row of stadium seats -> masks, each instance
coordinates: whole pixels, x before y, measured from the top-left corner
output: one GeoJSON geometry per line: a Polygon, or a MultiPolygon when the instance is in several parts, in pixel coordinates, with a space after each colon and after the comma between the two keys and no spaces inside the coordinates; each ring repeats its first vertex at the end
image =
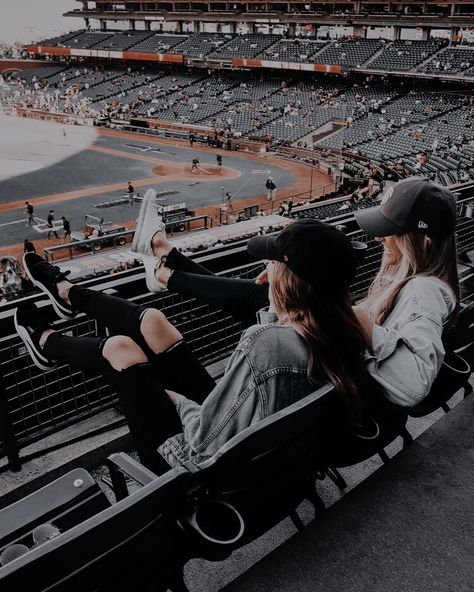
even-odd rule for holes
{"type": "Polygon", "coordinates": [[[472,99],[466,95],[424,90],[408,90],[403,94],[403,86],[379,85],[352,85],[341,80],[324,78],[313,81],[273,77],[245,76],[239,73],[210,74],[200,68],[191,71],[150,68],[137,71],[119,69],[99,70],[73,67],[67,68],[43,67],[14,75],[10,83],[21,106],[22,95],[27,105],[34,106],[35,92],[42,101],[45,94],[60,113],[81,111],[85,98],[92,114],[99,118],[110,116],[127,121],[134,115],[203,126],[219,130],[232,137],[270,138],[277,147],[282,143],[312,146],[316,134],[318,147],[343,149],[392,166],[401,160],[406,172],[427,174],[445,185],[474,177],[472,158],[474,135],[471,122],[474,106],[472,99]]]}

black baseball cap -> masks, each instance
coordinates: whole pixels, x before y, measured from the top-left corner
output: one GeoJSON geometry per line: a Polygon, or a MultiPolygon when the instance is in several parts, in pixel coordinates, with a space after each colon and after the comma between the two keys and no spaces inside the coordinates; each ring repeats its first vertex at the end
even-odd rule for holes
{"type": "Polygon", "coordinates": [[[383,237],[402,234],[408,232],[421,232],[428,235],[439,236],[450,234],[454,231],[456,224],[456,201],[454,195],[447,189],[425,178],[419,177],[409,177],[390,187],[384,194],[380,205],[370,208],[356,211],[355,217],[360,227],[370,235],[383,237]]]}
{"type": "Polygon", "coordinates": [[[356,266],[356,256],[350,240],[340,231],[333,226],[314,219],[302,219],[288,225],[276,235],[258,236],[251,238],[247,246],[248,253],[259,259],[266,259],[284,262],[296,275],[319,290],[331,291],[341,289],[347,289],[355,276],[356,266]]]}

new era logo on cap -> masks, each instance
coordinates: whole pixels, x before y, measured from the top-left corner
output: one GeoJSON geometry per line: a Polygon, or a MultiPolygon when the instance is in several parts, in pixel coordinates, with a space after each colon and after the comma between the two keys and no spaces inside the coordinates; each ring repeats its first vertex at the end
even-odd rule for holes
{"type": "Polygon", "coordinates": [[[409,232],[421,232],[431,235],[446,235],[454,231],[456,224],[456,202],[454,196],[448,189],[422,177],[410,177],[395,184],[387,190],[380,205],[355,212],[355,217],[362,229],[372,236],[384,236],[397,235],[409,232]]]}

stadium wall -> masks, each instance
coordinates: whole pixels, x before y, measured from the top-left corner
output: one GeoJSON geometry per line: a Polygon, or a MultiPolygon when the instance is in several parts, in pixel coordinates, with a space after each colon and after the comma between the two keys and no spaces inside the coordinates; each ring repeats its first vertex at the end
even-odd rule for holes
{"type": "Polygon", "coordinates": [[[6,74],[12,72],[32,69],[45,66],[44,60],[34,60],[12,59],[0,59],[0,74],[6,74]]]}

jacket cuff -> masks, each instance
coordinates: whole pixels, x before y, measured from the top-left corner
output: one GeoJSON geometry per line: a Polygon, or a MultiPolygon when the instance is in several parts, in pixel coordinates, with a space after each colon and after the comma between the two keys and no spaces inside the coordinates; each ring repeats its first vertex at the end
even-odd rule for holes
{"type": "Polygon", "coordinates": [[[176,405],[176,410],[180,418],[183,427],[193,418],[201,412],[201,406],[197,403],[187,398],[183,398],[178,401],[176,405]]]}

